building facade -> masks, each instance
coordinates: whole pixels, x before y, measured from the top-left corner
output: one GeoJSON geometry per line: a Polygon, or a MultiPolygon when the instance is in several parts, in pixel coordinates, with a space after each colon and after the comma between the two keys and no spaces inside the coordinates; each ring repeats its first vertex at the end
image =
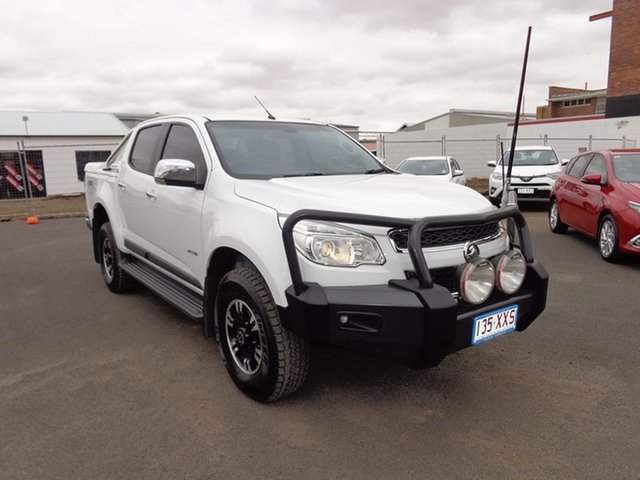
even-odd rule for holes
{"type": "Polygon", "coordinates": [[[0,200],[9,200],[78,194],[84,191],[84,167],[87,162],[105,160],[130,129],[112,115],[107,113],[71,112],[0,111],[0,200]]]}

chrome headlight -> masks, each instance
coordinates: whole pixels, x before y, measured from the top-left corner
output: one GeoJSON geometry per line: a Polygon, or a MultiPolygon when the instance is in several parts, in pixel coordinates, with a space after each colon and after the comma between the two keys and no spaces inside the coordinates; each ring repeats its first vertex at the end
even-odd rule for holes
{"type": "Polygon", "coordinates": [[[503,177],[502,173],[496,172],[495,172],[491,174],[491,179],[497,181],[502,181],[503,177]]]}
{"type": "Polygon", "coordinates": [[[368,234],[343,227],[334,224],[316,221],[303,220],[296,224],[293,230],[294,241],[298,250],[309,260],[318,264],[330,266],[353,267],[366,264],[381,265],[385,263],[385,258],[376,240],[368,234]]]}
{"type": "Polygon", "coordinates": [[[488,260],[477,257],[469,262],[458,267],[458,279],[460,295],[468,303],[476,305],[485,301],[491,294],[493,290],[495,282],[494,265],[488,260]]]}
{"type": "Polygon", "coordinates": [[[526,262],[522,254],[519,250],[511,250],[493,259],[496,271],[496,287],[501,291],[507,294],[512,294],[518,291],[522,285],[524,281],[526,270],[526,262]]]}

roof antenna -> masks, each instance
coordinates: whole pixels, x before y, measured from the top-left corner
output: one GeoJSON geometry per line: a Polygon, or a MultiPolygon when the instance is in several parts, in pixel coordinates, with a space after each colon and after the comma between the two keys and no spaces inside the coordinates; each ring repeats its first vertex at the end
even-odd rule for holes
{"type": "Polygon", "coordinates": [[[259,104],[265,111],[268,115],[268,119],[273,120],[277,119],[267,110],[267,109],[258,98],[255,94],[254,97],[259,104]]]}
{"type": "Polygon", "coordinates": [[[511,187],[511,179],[513,162],[519,124],[520,122],[521,107],[523,98],[523,92],[527,65],[532,27],[529,25],[528,30],[524,57],[520,85],[519,94],[517,104],[516,113],[510,150],[509,153],[508,165],[504,188],[501,202],[501,206],[517,206],[517,196],[515,191],[511,187]]]}

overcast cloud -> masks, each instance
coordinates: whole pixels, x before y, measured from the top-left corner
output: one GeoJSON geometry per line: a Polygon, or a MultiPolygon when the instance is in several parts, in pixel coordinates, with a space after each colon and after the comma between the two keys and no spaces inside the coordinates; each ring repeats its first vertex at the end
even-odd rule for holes
{"type": "Polygon", "coordinates": [[[362,130],[394,130],[404,123],[415,123],[455,108],[514,111],[527,27],[534,26],[525,93],[526,111],[545,103],[548,86],[606,88],[611,19],[590,23],[588,16],[611,9],[611,0],[497,0],[444,2],[431,0],[267,0],[126,0],[65,0],[33,1],[0,0],[2,15],[0,34],[0,109],[77,110],[147,113],[218,112],[239,115],[263,115],[252,96],[257,95],[276,116],[310,118],[360,126],[362,130]]]}

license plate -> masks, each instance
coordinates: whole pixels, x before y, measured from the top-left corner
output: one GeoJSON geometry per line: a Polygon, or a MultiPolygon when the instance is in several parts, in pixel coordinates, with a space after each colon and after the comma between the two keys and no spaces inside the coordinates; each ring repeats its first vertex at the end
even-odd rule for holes
{"type": "Polygon", "coordinates": [[[533,194],[535,190],[534,188],[518,188],[517,191],[518,194],[533,194]]]}
{"type": "Polygon", "coordinates": [[[513,305],[484,314],[474,318],[472,336],[472,345],[474,345],[515,330],[517,322],[518,310],[518,305],[513,305]]]}

